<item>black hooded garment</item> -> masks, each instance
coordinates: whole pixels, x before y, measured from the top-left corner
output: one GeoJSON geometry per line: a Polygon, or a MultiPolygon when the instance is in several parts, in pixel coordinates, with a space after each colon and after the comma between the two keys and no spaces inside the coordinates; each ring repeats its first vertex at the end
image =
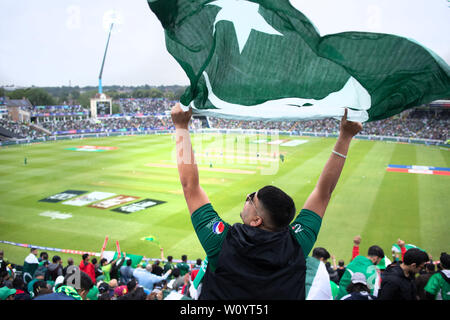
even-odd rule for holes
{"type": "Polygon", "coordinates": [[[380,290],[378,294],[378,300],[417,300],[417,290],[414,277],[406,277],[402,269],[399,265],[391,265],[386,268],[383,274],[382,279],[380,290]]]}
{"type": "Polygon", "coordinates": [[[302,249],[294,237],[287,228],[279,232],[272,232],[238,223],[230,228],[224,241],[219,256],[216,270],[212,271],[208,266],[206,271],[199,300],[305,300],[305,286],[306,264],[302,249]]]}

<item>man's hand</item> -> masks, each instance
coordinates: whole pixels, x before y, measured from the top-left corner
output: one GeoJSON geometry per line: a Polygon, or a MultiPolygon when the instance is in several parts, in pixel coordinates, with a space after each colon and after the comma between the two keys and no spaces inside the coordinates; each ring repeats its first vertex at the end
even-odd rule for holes
{"type": "Polygon", "coordinates": [[[358,235],[354,237],[353,241],[355,246],[359,246],[359,245],[361,242],[361,237],[362,236],[358,235]]]}
{"type": "Polygon", "coordinates": [[[344,114],[344,115],[341,120],[340,127],[340,136],[343,138],[352,138],[363,129],[362,124],[359,122],[355,122],[347,120],[348,109],[346,107],[344,114]]]}
{"type": "Polygon", "coordinates": [[[182,110],[180,104],[176,103],[174,107],[172,108],[171,113],[171,117],[174,125],[176,129],[188,129],[189,122],[191,118],[192,114],[192,109],[190,109],[186,112],[182,110]]]}
{"type": "Polygon", "coordinates": [[[405,246],[405,241],[404,241],[400,239],[397,240],[397,246],[398,244],[400,248],[401,247],[405,246]]]}

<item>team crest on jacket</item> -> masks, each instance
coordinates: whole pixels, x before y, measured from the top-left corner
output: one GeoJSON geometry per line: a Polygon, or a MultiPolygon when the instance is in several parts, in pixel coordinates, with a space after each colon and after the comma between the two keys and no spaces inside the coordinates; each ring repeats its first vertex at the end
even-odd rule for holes
{"type": "Polygon", "coordinates": [[[222,221],[217,221],[219,222],[215,222],[213,226],[213,232],[216,234],[220,234],[224,231],[225,227],[222,221]]]}

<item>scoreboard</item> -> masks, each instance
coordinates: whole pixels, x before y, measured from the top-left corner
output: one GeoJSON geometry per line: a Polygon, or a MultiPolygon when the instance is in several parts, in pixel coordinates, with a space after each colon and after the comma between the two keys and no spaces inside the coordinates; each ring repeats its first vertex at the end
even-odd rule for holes
{"type": "Polygon", "coordinates": [[[112,114],[111,103],[110,101],[97,101],[96,104],[96,112],[98,117],[101,117],[105,115],[110,115],[112,114]]]}
{"type": "Polygon", "coordinates": [[[104,94],[96,94],[96,96],[95,97],[91,99],[91,116],[92,118],[103,117],[108,116],[112,114],[112,99],[104,94]]]}

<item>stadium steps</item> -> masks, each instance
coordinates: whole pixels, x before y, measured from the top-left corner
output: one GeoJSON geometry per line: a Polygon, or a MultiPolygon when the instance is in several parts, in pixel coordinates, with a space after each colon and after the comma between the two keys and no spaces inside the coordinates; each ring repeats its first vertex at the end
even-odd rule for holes
{"type": "Polygon", "coordinates": [[[49,135],[53,134],[48,130],[36,124],[30,124],[30,127],[36,130],[46,134],[49,135]]]}
{"type": "Polygon", "coordinates": [[[0,127],[0,136],[4,137],[5,138],[21,139],[25,138],[24,137],[17,134],[1,126],[0,127]]]}

